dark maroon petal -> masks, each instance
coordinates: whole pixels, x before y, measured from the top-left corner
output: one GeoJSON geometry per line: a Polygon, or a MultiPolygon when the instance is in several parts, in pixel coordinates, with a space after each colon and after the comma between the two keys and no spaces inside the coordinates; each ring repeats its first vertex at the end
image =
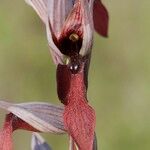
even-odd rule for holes
{"type": "Polygon", "coordinates": [[[67,65],[58,65],[57,68],[57,90],[58,96],[62,103],[65,104],[67,103],[65,100],[67,94],[70,87],[70,83],[71,75],[67,67],[67,65]]]}
{"type": "Polygon", "coordinates": [[[93,9],[93,13],[94,27],[97,32],[101,35],[105,37],[109,36],[108,35],[108,26],[109,18],[107,10],[102,3],[101,0],[95,0],[94,2],[93,9]]]}

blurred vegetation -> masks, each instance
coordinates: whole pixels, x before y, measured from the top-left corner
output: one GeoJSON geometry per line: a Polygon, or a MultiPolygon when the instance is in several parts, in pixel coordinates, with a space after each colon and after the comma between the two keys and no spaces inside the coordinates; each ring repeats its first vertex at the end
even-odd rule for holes
{"type": "MultiPolygon", "coordinates": [[[[150,44],[149,40],[150,36],[150,1],[146,0],[142,1],[138,0],[131,0],[122,1],[118,0],[114,1],[105,0],[104,2],[109,11],[110,19],[109,38],[107,39],[95,35],[95,40],[90,70],[88,96],[90,103],[95,109],[97,114],[97,125],[96,129],[99,149],[104,150],[149,150],[150,146],[150,108],[149,110],[150,102],[150,50],[150,44]]],[[[34,101],[47,101],[53,103],[59,103],[56,92],[55,67],[49,53],[45,31],[45,27],[33,10],[22,1],[18,0],[4,0],[0,2],[0,87],[0,99],[4,99],[11,100],[15,102],[34,101]]],[[[15,150],[26,150],[30,149],[30,132],[18,131],[13,136],[15,142],[14,147],[15,150]]],[[[67,149],[68,144],[67,141],[68,137],[48,134],[44,134],[44,136],[54,149],[57,150],[67,149]]],[[[4,112],[0,109],[0,122],[1,126],[4,116],[4,112]]]]}

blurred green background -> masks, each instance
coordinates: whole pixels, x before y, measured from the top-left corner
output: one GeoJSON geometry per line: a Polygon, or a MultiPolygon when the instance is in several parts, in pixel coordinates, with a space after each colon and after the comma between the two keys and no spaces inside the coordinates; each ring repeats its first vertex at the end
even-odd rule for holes
{"type": "MultiPolygon", "coordinates": [[[[107,0],[103,1],[109,11],[110,17],[109,38],[107,39],[95,35],[95,40],[89,77],[88,99],[90,100],[90,104],[95,108],[97,115],[97,124],[96,129],[99,149],[104,150],[150,150],[150,64],[150,0],[128,0],[122,1],[118,0],[114,1],[107,0]]],[[[49,53],[45,31],[45,28],[39,18],[31,8],[22,0],[4,0],[0,2],[0,99],[4,99],[16,102],[33,101],[46,101],[57,104],[59,103],[56,92],[55,67],[49,53]]],[[[13,148],[16,150],[30,150],[30,132],[16,131],[13,137],[15,143],[13,148]]],[[[44,134],[45,139],[50,143],[54,150],[65,150],[68,149],[67,136],[59,136],[48,134],[44,134]]],[[[0,109],[0,124],[1,126],[4,118],[4,112],[0,109]]]]}

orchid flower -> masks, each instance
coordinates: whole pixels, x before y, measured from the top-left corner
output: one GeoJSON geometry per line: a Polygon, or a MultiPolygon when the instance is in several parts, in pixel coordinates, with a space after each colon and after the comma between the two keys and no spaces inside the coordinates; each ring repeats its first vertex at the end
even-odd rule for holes
{"type": "Polygon", "coordinates": [[[63,116],[64,126],[68,133],[73,139],[77,145],[81,150],[91,150],[93,146],[93,140],[94,136],[95,124],[96,119],[94,110],[88,105],[87,95],[88,77],[88,70],[90,61],[90,57],[93,41],[94,26],[97,32],[103,36],[107,36],[108,20],[108,15],[107,11],[100,0],[26,0],[27,3],[32,6],[44,23],[46,27],[47,36],[49,45],[51,49],[51,53],[54,61],[57,66],[57,86],[58,96],[61,101],[65,106],[63,116]]]}
{"type": "MultiPolygon", "coordinates": [[[[106,37],[108,28],[108,14],[106,9],[100,0],[26,0],[27,3],[32,6],[46,26],[48,42],[53,59],[53,60],[57,67],[56,77],[57,79],[57,91],[59,100],[65,105],[63,106],[57,106],[46,103],[30,103],[14,104],[3,101],[0,101],[0,107],[8,111],[9,113],[6,117],[3,128],[0,132],[0,150],[12,150],[12,133],[17,129],[23,129],[35,132],[47,132],[59,134],[67,133],[70,138],[70,143],[69,150],[96,150],[97,148],[95,131],[96,117],[94,109],[88,104],[87,94],[88,82],[88,70],[90,62],[91,51],[93,43],[94,28],[101,35],[106,37]]],[[[45,142],[41,136],[37,134],[33,134],[32,139],[32,150],[38,150],[36,149],[47,150],[51,149],[45,142]]]]}
{"type": "Polygon", "coordinates": [[[25,0],[28,4],[32,6],[46,26],[47,37],[48,39],[48,43],[51,49],[50,49],[53,59],[56,64],[64,64],[67,56],[71,57],[70,56],[75,52],[81,55],[81,56],[85,56],[90,53],[93,41],[93,30],[95,29],[101,35],[106,37],[108,33],[108,15],[107,11],[100,0],[25,0]],[[93,21],[94,23],[94,27],[93,26],[93,21]]]}

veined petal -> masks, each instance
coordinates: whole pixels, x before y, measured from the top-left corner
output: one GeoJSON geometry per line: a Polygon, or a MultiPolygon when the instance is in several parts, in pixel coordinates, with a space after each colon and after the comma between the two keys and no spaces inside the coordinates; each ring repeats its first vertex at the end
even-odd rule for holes
{"type": "Polygon", "coordinates": [[[37,13],[46,26],[47,35],[48,41],[48,43],[51,49],[50,50],[53,60],[55,64],[63,64],[63,56],[55,44],[53,40],[52,34],[53,35],[55,35],[55,37],[60,30],[64,20],[65,20],[66,13],[71,9],[72,5],[70,5],[74,2],[69,2],[66,6],[66,11],[65,9],[64,11],[65,7],[62,6],[65,6],[66,1],[60,1],[62,0],[57,1],[59,2],[58,5],[56,0],[25,0],[37,13]],[[59,17],[56,15],[60,15],[58,14],[60,13],[61,16],[59,17]],[[52,25],[50,26],[49,27],[49,22],[52,25]],[[59,8],[60,6],[61,10],[59,10],[59,8]],[[60,11],[58,12],[57,12],[58,10],[60,11]],[[57,17],[57,21],[56,19],[57,17]],[[54,27],[55,25],[55,29],[54,27]]]}
{"type": "Polygon", "coordinates": [[[47,144],[41,135],[37,133],[33,133],[32,136],[31,146],[31,150],[52,150],[50,146],[47,144]]]}
{"type": "Polygon", "coordinates": [[[60,134],[65,132],[64,128],[62,115],[63,113],[63,107],[57,106],[51,104],[38,102],[30,103],[26,103],[16,104],[8,103],[4,101],[0,101],[0,107],[10,112],[28,124],[37,130],[41,132],[48,132],[60,134]]]}
{"type": "Polygon", "coordinates": [[[83,17],[82,23],[83,25],[83,40],[82,47],[80,51],[80,54],[83,56],[85,56],[89,51],[92,47],[93,39],[93,18],[92,14],[93,16],[92,10],[93,12],[93,5],[92,1],[94,0],[87,1],[89,0],[81,0],[81,5],[83,17]]]}
{"type": "Polygon", "coordinates": [[[58,47],[58,41],[60,34],[61,36],[61,30],[62,32],[63,25],[74,4],[74,0],[48,0],[48,4],[47,10],[48,8],[48,18],[46,24],[46,29],[47,33],[48,43],[51,48],[51,52],[53,59],[56,65],[57,64],[63,64],[64,62],[64,57],[65,57],[61,52],[58,47]]]}
{"type": "Polygon", "coordinates": [[[63,64],[64,58],[64,56],[60,51],[55,44],[52,36],[54,36],[54,34],[52,34],[52,30],[51,25],[47,17],[46,28],[46,30],[48,42],[50,49],[51,47],[50,52],[51,54],[54,62],[56,65],[59,64],[63,64]]]}
{"type": "Polygon", "coordinates": [[[66,2],[65,6],[66,14],[66,19],[67,17],[68,16],[70,12],[73,7],[74,4],[76,0],[65,0],[65,4],[66,2]]]}
{"type": "Polygon", "coordinates": [[[53,31],[55,36],[58,37],[61,32],[63,25],[67,17],[73,6],[74,2],[74,0],[48,0],[48,18],[51,24],[51,27],[53,31]]]}
{"type": "Polygon", "coordinates": [[[67,18],[63,27],[61,34],[63,34],[60,36],[69,36],[66,34],[76,33],[78,36],[82,37],[83,30],[82,27],[82,15],[81,6],[81,2],[78,0],[76,0],[74,5],[67,18]]]}
{"type": "Polygon", "coordinates": [[[34,9],[44,23],[46,24],[47,16],[48,16],[47,13],[47,0],[25,0],[27,3],[28,4],[34,9]]]}

